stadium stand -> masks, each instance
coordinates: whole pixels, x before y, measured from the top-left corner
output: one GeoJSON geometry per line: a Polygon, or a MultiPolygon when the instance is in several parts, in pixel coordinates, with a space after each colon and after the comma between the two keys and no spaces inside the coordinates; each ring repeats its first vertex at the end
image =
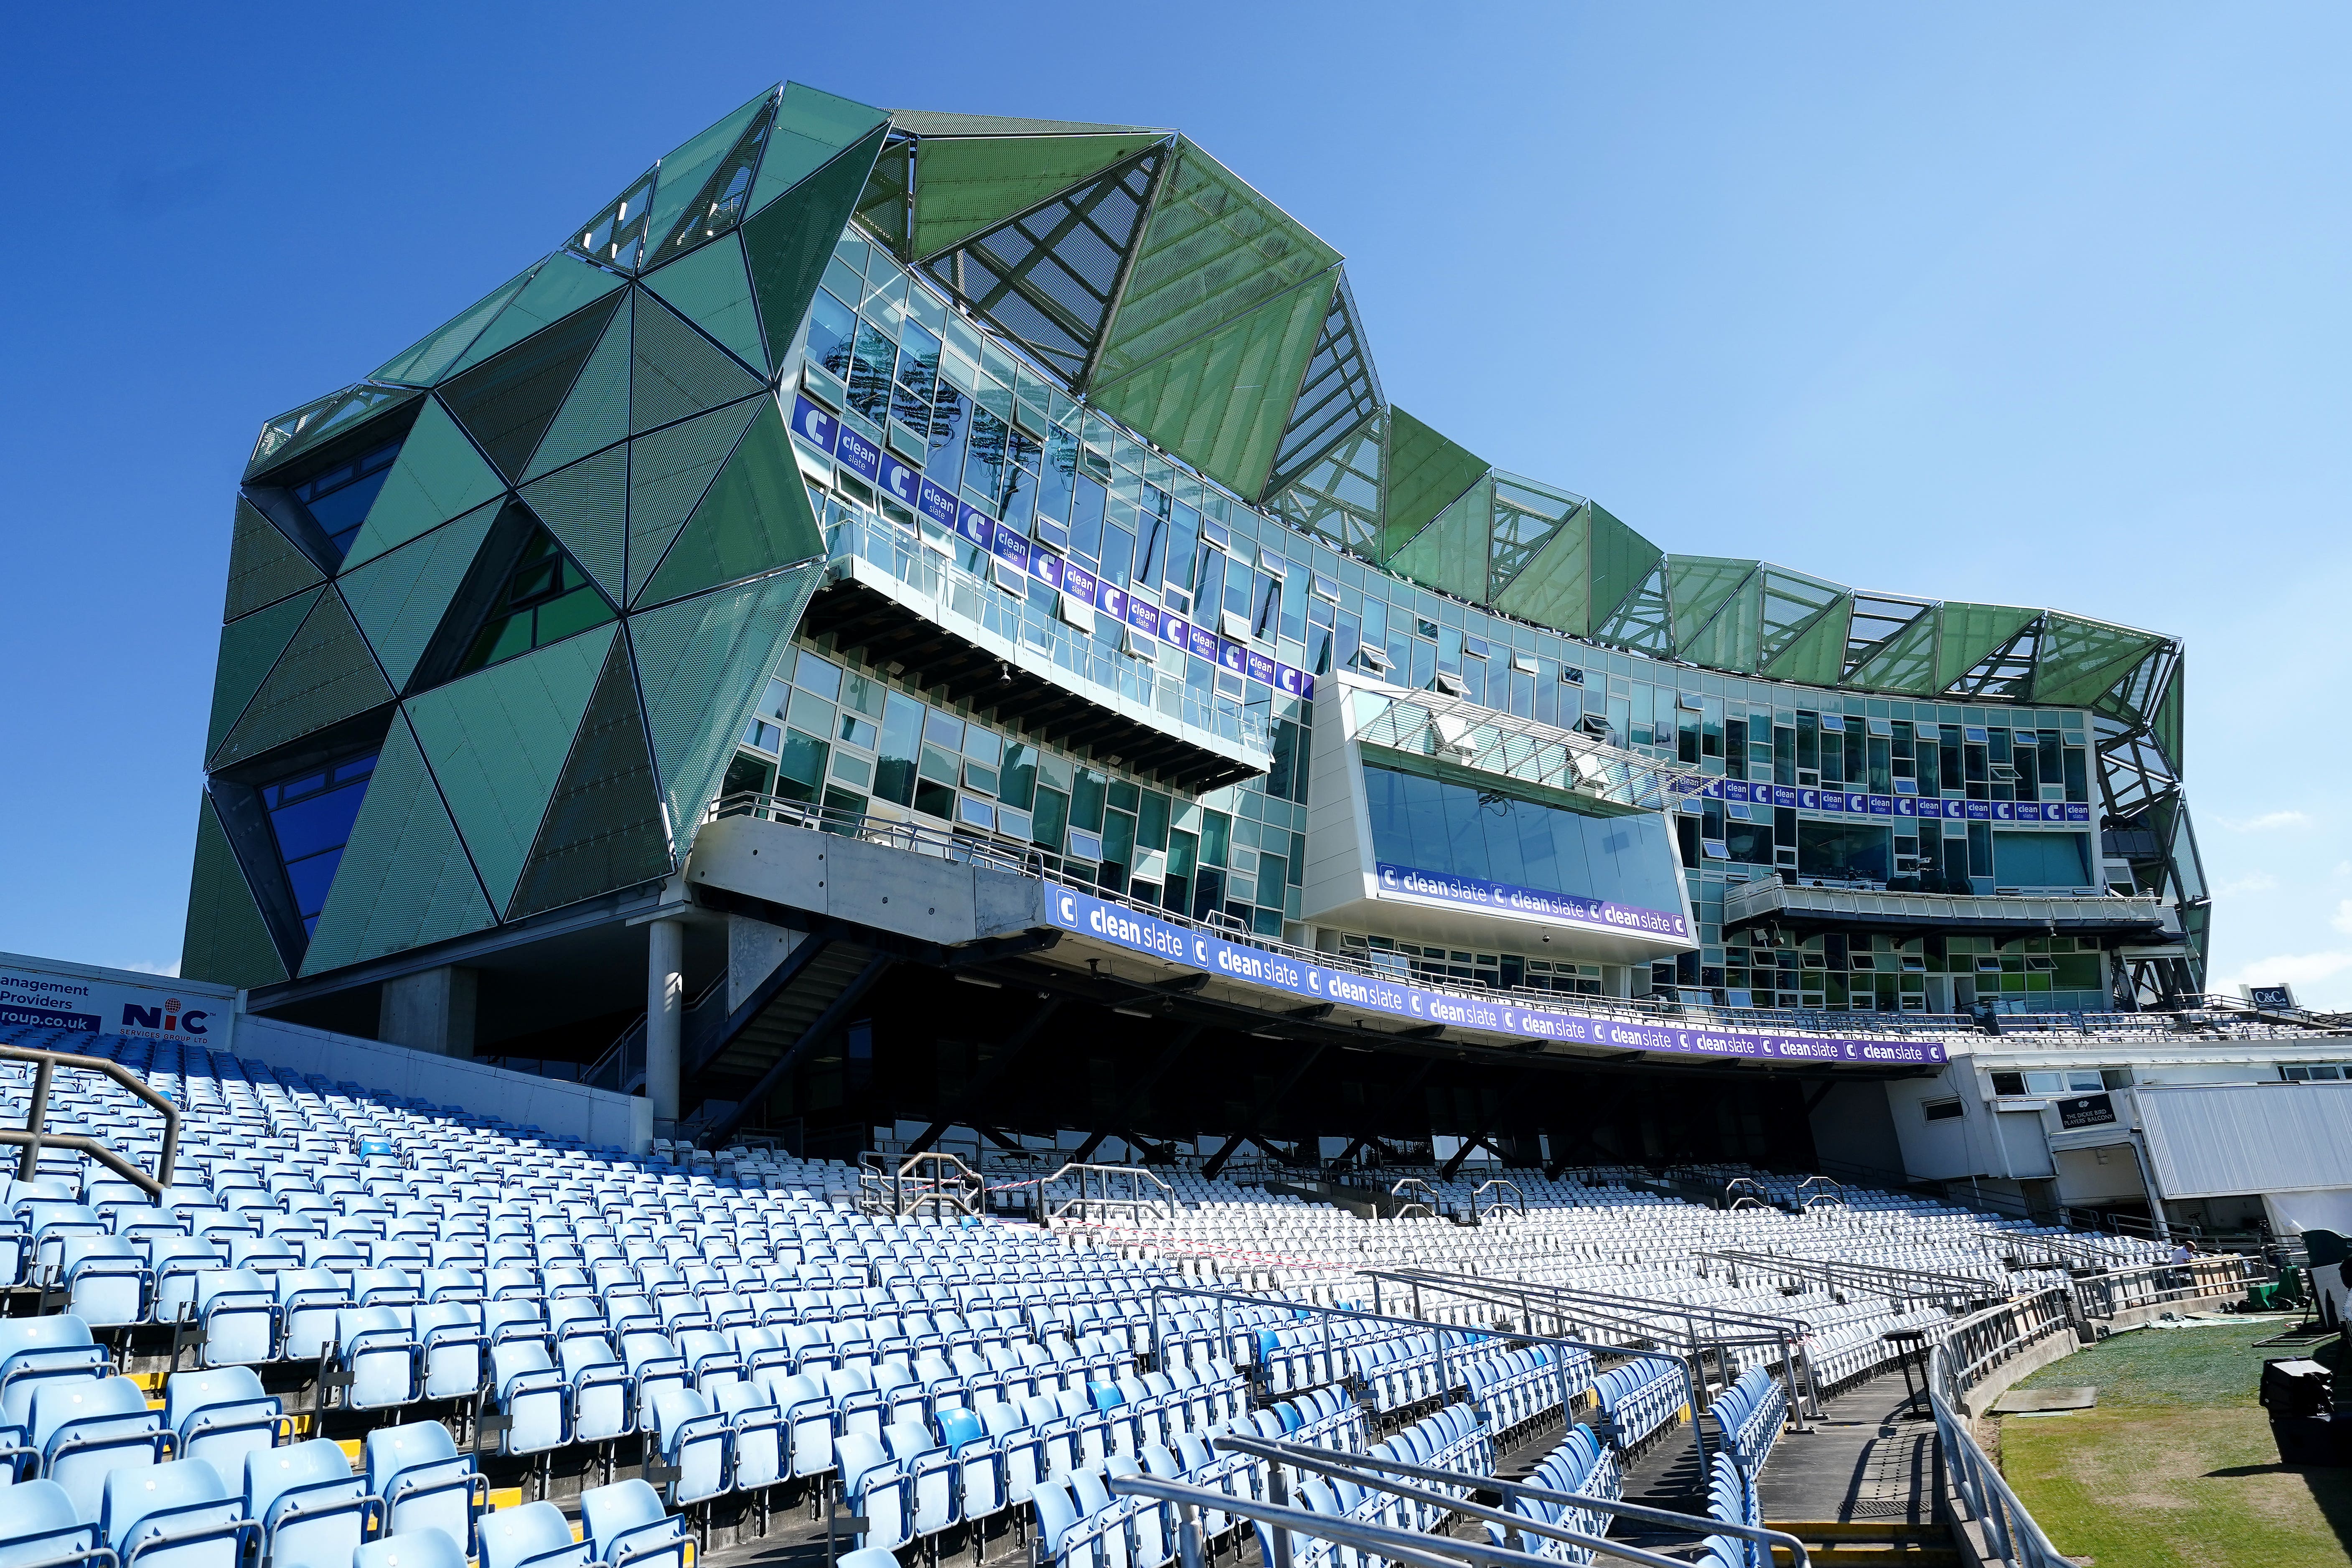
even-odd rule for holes
{"type": "MultiPolygon", "coordinates": [[[[1428,1533],[1465,1522],[1438,1505],[1218,1448],[1233,1434],[1448,1471],[1460,1499],[1518,1454],[1533,1484],[1604,1502],[1622,1496],[1624,1467],[1677,1432],[1700,1444],[1710,1519],[1759,1526],[1756,1479],[1806,1399],[1887,1365],[1890,1329],[1937,1333],[1968,1308],[2061,1280],[2018,1245],[2049,1228],[1853,1189],[1824,1205],[1791,1179],[1729,1167],[1706,1173],[1766,1201],[1714,1210],[1639,1185],[1635,1170],[1507,1173],[1518,1201],[1469,1226],[1431,1215],[1381,1219],[1229,1181],[1179,1174],[1159,1211],[1029,1222],[876,1212],[870,1172],[765,1148],[663,1146],[644,1158],[175,1043],[16,1030],[7,1043],[110,1057],[184,1111],[172,1179],[155,1196],[76,1152],[45,1148],[5,1190],[0,1272],[21,1315],[0,1320],[0,1549],[14,1560],[236,1568],[256,1558],[310,1568],[499,1568],[674,1563],[782,1530],[839,1531],[851,1555],[1035,1550],[1039,1563],[1154,1568],[1177,1554],[1175,1505],[1115,1490],[1122,1477],[1179,1483],[1234,1500],[1202,1516],[1208,1537],[1268,1552],[1267,1526],[1241,1511],[1276,1492],[1312,1514],[1428,1533]],[[1780,1334],[1695,1333],[1701,1318],[1780,1334]]],[[[161,1165],[163,1119],[115,1082],[69,1071],[56,1077],[43,1126],[101,1138],[135,1162],[161,1165]]],[[[1599,1535],[1606,1513],[1517,1498],[1517,1514],[1599,1535]]],[[[33,1069],[0,1062],[0,1115],[28,1112],[33,1069]]],[[[1713,1536],[1707,1561],[1759,1568],[1758,1541],[1713,1536]]],[[[1371,1558],[1302,1531],[1294,1564],[1371,1558]]],[[[2108,1236],[2065,1240],[2130,1266],[2148,1247],[2108,1236]]],[[[1475,1189],[1427,1172],[1417,1180],[1450,1207],[1475,1189]]],[[[1525,1549],[1579,1562],[1584,1549],[1528,1534],[1525,1549]]]]}

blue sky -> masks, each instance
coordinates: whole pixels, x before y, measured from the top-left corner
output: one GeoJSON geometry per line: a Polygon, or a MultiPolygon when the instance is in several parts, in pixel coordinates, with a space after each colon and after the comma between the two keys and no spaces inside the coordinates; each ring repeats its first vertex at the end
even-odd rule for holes
{"type": "Polygon", "coordinates": [[[791,77],[877,104],[1181,127],[1345,252],[1388,395],[1496,462],[1593,496],[1668,550],[1766,557],[1870,588],[2062,607],[2187,638],[2189,791],[2217,901],[2214,984],[2290,979],[2307,1001],[2352,1007],[2352,835],[2309,783],[2347,772],[2347,351],[2352,351],[2352,100],[2341,90],[2352,13],[2327,7],[1457,6],[837,7],[548,5],[53,8],[20,13],[0,75],[0,123],[19,191],[0,384],[0,507],[11,564],[0,663],[9,672],[0,801],[0,949],[160,969],[177,960],[234,485],[259,420],[354,378],[543,252],[658,155],[772,81],[791,77]]]}

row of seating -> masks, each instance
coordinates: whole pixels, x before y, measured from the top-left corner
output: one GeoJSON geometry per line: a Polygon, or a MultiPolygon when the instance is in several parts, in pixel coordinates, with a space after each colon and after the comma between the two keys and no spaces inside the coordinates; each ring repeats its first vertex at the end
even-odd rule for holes
{"type": "MultiPolygon", "coordinates": [[[[1623,1497],[1622,1474],[1614,1452],[1594,1436],[1591,1428],[1581,1425],[1571,1427],[1558,1446],[1525,1478],[1528,1485],[1612,1502],[1623,1497]]],[[[1507,1500],[1507,1510],[1596,1538],[1607,1534],[1614,1517],[1603,1510],[1514,1495],[1507,1500]]],[[[1595,1560],[1591,1550],[1548,1535],[1487,1523],[1489,1541],[1536,1555],[1568,1563],[1581,1563],[1595,1560]]]]}

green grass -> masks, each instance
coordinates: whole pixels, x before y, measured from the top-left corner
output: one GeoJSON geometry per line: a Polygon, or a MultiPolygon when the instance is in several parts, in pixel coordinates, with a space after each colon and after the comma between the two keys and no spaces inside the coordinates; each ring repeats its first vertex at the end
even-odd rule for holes
{"type": "Polygon", "coordinates": [[[2344,1568],[2352,1559],[2352,1470],[2284,1468],[2254,1393],[2263,1359],[2287,1352],[2252,1348],[2282,1325],[2263,1322],[2130,1332],[2063,1360],[2023,1381],[2020,1387],[2090,1386],[2099,1390],[2096,1409],[2071,1415],[2000,1420],[2002,1468],[2011,1485],[2062,1552],[2110,1568],[2344,1568]]]}

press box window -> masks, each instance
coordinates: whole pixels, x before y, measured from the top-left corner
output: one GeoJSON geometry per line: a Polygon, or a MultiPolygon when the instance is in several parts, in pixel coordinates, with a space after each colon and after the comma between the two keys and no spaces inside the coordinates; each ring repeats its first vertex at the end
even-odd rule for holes
{"type": "Polygon", "coordinates": [[[1921,1101],[1921,1108],[1925,1120],[1931,1122],[1962,1118],[1964,1111],[1962,1101],[1957,1098],[1921,1101]]]}

